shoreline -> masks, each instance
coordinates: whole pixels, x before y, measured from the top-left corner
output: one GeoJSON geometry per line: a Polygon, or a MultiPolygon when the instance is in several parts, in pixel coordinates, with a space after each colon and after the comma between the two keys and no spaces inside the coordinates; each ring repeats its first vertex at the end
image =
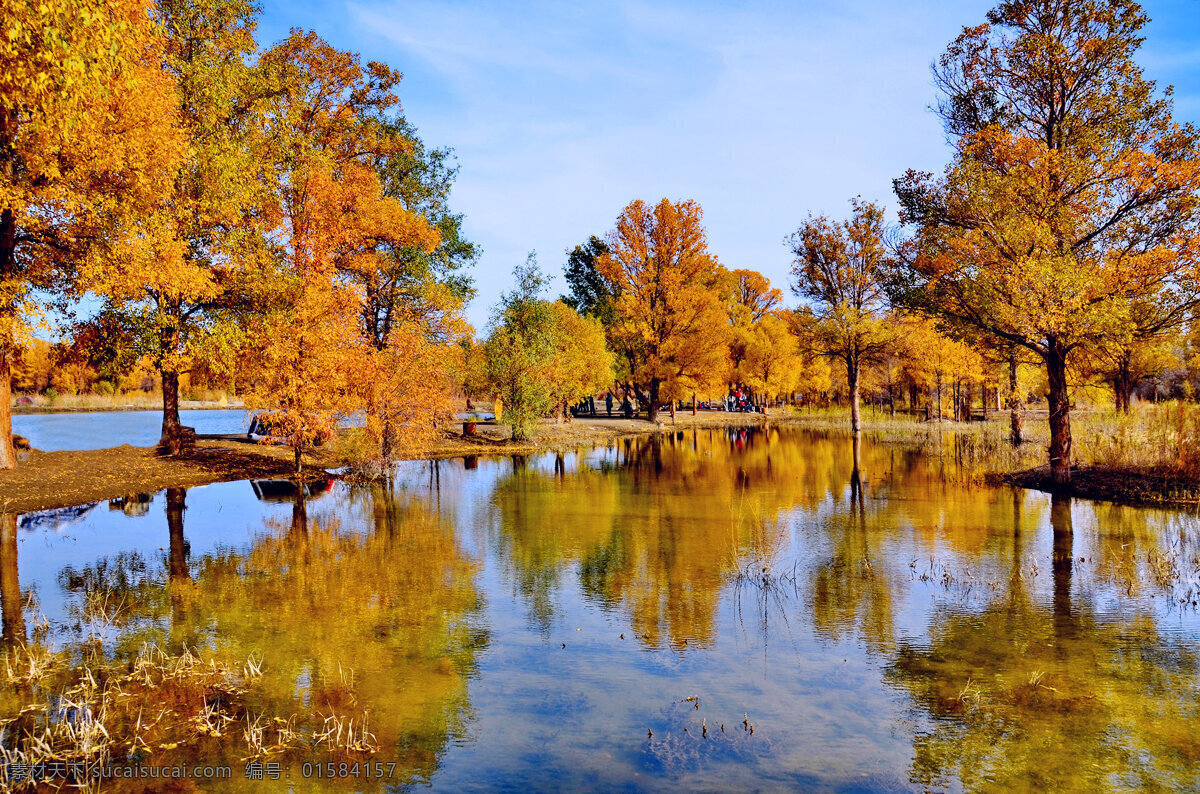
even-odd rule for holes
{"type": "MultiPolygon", "coordinates": [[[[16,470],[0,471],[0,513],[23,513],[68,507],[178,487],[188,488],[225,481],[294,478],[291,448],[253,444],[234,439],[200,439],[193,449],[177,457],[159,457],[153,447],[122,446],[84,451],[28,452],[16,470]]],[[[480,456],[517,456],[562,451],[632,437],[689,430],[746,427],[788,427],[853,436],[836,415],[795,413],[759,414],[701,412],[694,416],[684,410],[673,421],[666,414],[653,424],[644,419],[578,417],[565,423],[543,422],[534,441],[511,442],[506,425],[480,423],[473,438],[449,431],[433,446],[401,455],[398,460],[439,460],[480,456]]],[[[1172,470],[1077,466],[1067,495],[1077,498],[1145,506],[1186,508],[1200,506],[1200,483],[1172,470]]],[[[933,428],[963,433],[980,432],[976,424],[866,421],[863,434],[881,443],[918,443],[933,428]]],[[[1005,485],[1056,493],[1045,466],[1011,471],[978,471],[978,481],[991,486],[1005,485]]],[[[304,454],[305,476],[321,476],[326,470],[345,467],[349,462],[338,454],[336,443],[304,454]]]]}
{"type": "MultiPolygon", "coordinates": [[[[153,447],[119,446],[95,450],[73,451],[30,451],[14,470],[0,471],[0,513],[24,513],[64,508],[178,487],[187,488],[227,481],[294,478],[294,466],[290,447],[260,445],[232,439],[199,439],[194,448],[177,457],[158,457],[153,447]]],[[[757,426],[787,420],[756,414],[729,414],[711,412],[694,416],[680,414],[673,425],[668,417],[652,424],[645,420],[577,418],[566,424],[543,423],[537,438],[527,443],[506,440],[507,426],[481,423],[479,436],[465,439],[459,433],[448,433],[430,448],[399,456],[399,460],[428,460],[490,455],[527,455],[574,448],[584,444],[695,427],[757,426]]],[[[347,466],[335,449],[324,447],[304,453],[304,477],[324,475],[325,470],[347,466]]]]}

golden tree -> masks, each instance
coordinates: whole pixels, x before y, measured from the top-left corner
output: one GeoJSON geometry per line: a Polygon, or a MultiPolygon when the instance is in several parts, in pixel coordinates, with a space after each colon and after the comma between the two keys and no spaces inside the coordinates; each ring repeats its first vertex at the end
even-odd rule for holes
{"type": "Polygon", "coordinates": [[[886,316],[887,300],[884,284],[890,261],[884,238],[883,207],[857,198],[852,200],[853,217],[838,224],[824,217],[811,217],[788,239],[795,258],[793,268],[793,292],[810,302],[813,322],[809,324],[812,341],[821,354],[840,361],[845,369],[851,409],[851,425],[854,432],[860,431],[860,378],[864,364],[878,360],[895,340],[895,329],[886,316]]]}
{"type": "Polygon", "coordinates": [[[190,371],[208,336],[223,333],[222,320],[231,321],[228,311],[247,299],[247,282],[253,282],[262,257],[261,203],[266,161],[261,150],[259,99],[266,91],[262,73],[250,66],[258,8],[246,0],[160,0],[155,15],[164,30],[163,77],[174,85],[170,110],[186,140],[184,155],[170,172],[154,211],[126,219],[116,256],[83,272],[83,286],[105,297],[127,331],[136,328],[135,349],[151,356],[162,380],[163,412],[160,451],[177,455],[183,442],[179,413],[180,377],[190,371]]]}
{"type": "Polygon", "coordinates": [[[752,389],[768,397],[774,397],[790,392],[803,382],[806,369],[797,340],[787,319],[781,309],[764,315],[749,328],[749,338],[744,357],[737,373],[738,379],[752,389]]]}
{"type": "Polygon", "coordinates": [[[664,199],[652,207],[640,200],[631,202],[617,219],[616,227],[606,238],[609,250],[598,257],[595,268],[608,281],[615,296],[615,317],[608,335],[627,375],[627,384],[648,407],[648,419],[655,421],[663,395],[679,397],[688,384],[707,381],[724,369],[724,336],[728,324],[719,293],[719,267],[708,251],[700,206],[692,200],[674,202],[664,199]]]}
{"type": "MultiPolygon", "coordinates": [[[[363,66],[355,55],[336,50],[312,34],[295,33],[264,55],[264,64],[278,75],[282,85],[267,111],[276,179],[271,185],[272,239],[276,242],[279,267],[272,281],[277,301],[253,323],[246,368],[253,380],[246,397],[247,407],[265,410],[274,433],[292,446],[298,470],[304,447],[332,433],[338,419],[378,398],[376,348],[363,332],[364,291],[359,283],[343,275],[379,266],[379,246],[434,248],[438,233],[396,199],[385,196],[372,160],[407,145],[402,138],[389,134],[378,118],[399,106],[394,90],[401,76],[379,63],[363,66]]],[[[415,434],[430,433],[441,403],[417,401],[409,405],[405,421],[415,434]]],[[[435,357],[423,355],[402,373],[411,385],[442,374],[424,369],[435,357]]],[[[397,337],[395,350],[418,350],[397,337]]],[[[401,324],[392,333],[415,333],[414,326],[401,324]]]]}
{"type": "MultiPolygon", "coordinates": [[[[103,260],[120,220],[154,206],[165,188],[163,176],[179,156],[180,141],[174,130],[173,86],[158,67],[163,42],[152,21],[149,4],[140,0],[18,0],[5,3],[0,41],[0,469],[16,466],[11,443],[11,357],[28,328],[32,289],[51,290],[66,294],[78,266],[103,260]]],[[[145,234],[159,234],[148,225],[145,234]]]]}
{"type": "Polygon", "coordinates": [[[895,181],[905,220],[920,229],[903,271],[902,291],[908,301],[1033,353],[1045,366],[1048,383],[1050,443],[1048,452],[1053,481],[1061,486],[1070,482],[1071,440],[1068,362],[1075,351],[1105,340],[1131,337],[1134,305],[1148,304],[1170,309],[1195,303],[1196,266],[1200,250],[1200,137],[1192,126],[1173,123],[1169,96],[1159,97],[1134,60],[1146,16],[1131,0],[1022,0],[998,4],[984,25],[966,28],[935,65],[935,77],[946,97],[940,111],[957,156],[940,179],[913,171],[895,181]]]}

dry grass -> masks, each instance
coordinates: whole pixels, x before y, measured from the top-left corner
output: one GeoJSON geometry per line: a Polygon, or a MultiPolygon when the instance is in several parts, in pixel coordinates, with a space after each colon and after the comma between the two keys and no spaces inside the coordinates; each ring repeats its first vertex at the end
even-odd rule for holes
{"type": "MultiPolygon", "coordinates": [[[[1200,405],[1178,402],[1155,405],[1143,404],[1127,415],[1110,410],[1076,410],[1071,414],[1074,464],[1072,491],[1078,496],[1134,503],[1200,503],[1200,405]]],[[[1009,442],[1009,414],[997,412],[986,422],[929,422],[902,415],[892,418],[884,413],[864,411],[864,434],[871,442],[916,445],[927,455],[953,459],[959,476],[967,480],[1007,479],[1022,486],[1047,489],[1050,481],[1046,461],[1049,433],[1046,411],[1027,411],[1024,422],[1024,443],[1016,447],[1009,442]]],[[[794,426],[817,430],[848,433],[848,412],[830,410],[793,413],[787,421],[794,426]]]]}
{"type": "Polygon", "coordinates": [[[252,704],[262,699],[256,689],[262,677],[261,659],[250,657],[238,666],[187,648],[173,655],[152,644],[145,644],[131,661],[107,658],[97,645],[83,644],[73,652],[55,651],[38,644],[15,647],[0,657],[0,763],[10,765],[54,765],[78,777],[74,784],[87,784],[91,770],[131,758],[152,765],[162,752],[198,754],[219,752],[232,759],[296,753],[346,759],[373,753],[379,748],[363,714],[339,711],[293,714],[286,718],[256,712],[252,704]]]}

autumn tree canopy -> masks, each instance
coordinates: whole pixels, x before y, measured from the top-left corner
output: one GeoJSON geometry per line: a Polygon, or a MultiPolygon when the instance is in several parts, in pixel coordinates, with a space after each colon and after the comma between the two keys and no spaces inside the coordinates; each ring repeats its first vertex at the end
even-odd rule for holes
{"type": "MultiPolygon", "coordinates": [[[[154,25],[149,5],[141,0],[65,0],[49,3],[20,1],[4,5],[4,35],[0,37],[0,468],[14,468],[10,411],[11,361],[17,344],[28,334],[30,317],[39,311],[30,299],[36,288],[65,299],[73,295],[78,267],[108,260],[123,220],[150,212],[166,187],[163,178],[181,155],[171,81],[156,67],[165,46],[159,29],[154,25]]],[[[158,233],[149,223],[146,234],[158,233]]]]}
{"type": "MultiPolygon", "coordinates": [[[[269,210],[277,265],[273,284],[283,300],[253,321],[245,361],[255,375],[246,396],[247,407],[266,410],[278,435],[293,446],[298,468],[302,448],[332,431],[339,418],[363,406],[371,397],[380,398],[378,348],[364,330],[364,291],[362,286],[385,261],[385,249],[421,248],[432,252],[440,240],[435,228],[397,199],[386,195],[374,162],[405,149],[409,143],[379,123],[379,117],[399,107],[394,90],[401,76],[378,62],[363,65],[357,56],[333,48],[313,34],[295,33],[263,55],[264,67],[274,70],[281,86],[268,107],[269,148],[274,165],[269,210]]],[[[409,416],[405,426],[419,436],[433,432],[433,418],[444,406],[427,401],[407,406],[421,416],[409,416]]],[[[387,369],[395,378],[428,378],[430,373],[420,367],[387,369]]],[[[391,334],[416,332],[414,322],[392,329],[391,334]]],[[[399,427],[391,410],[380,426],[399,427]]],[[[403,340],[398,349],[413,352],[415,342],[403,340]]]]}
{"type": "Polygon", "coordinates": [[[727,323],[719,295],[719,265],[709,252],[699,204],[690,200],[675,202],[665,199],[652,207],[639,199],[626,206],[606,240],[609,251],[598,258],[596,267],[616,296],[614,320],[610,329],[610,341],[629,386],[648,407],[650,421],[656,420],[661,398],[677,399],[696,382],[704,382],[724,367],[723,337],[727,323]]]}
{"type": "Polygon", "coordinates": [[[814,344],[822,354],[838,360],[845,368],[849,393],[852,430],[857,433],[861,427],[859,404],[860,379],[864,363],[878,360],[894,340],[895,332],[885,315],[887,304],[885,281],[890,264],[884,237],[884,217],[882,207],[859,198],[852,200],[852,218],[839,223],[822,216],[809,218],[788,240],[795,259],[792,268],[794,293],[808,302],[813,320],[809,325],[814,344]]]}

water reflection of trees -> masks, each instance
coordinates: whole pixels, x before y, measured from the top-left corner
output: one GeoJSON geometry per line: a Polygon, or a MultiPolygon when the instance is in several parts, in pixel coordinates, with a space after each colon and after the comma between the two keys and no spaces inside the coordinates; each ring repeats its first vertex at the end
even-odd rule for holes
{"type": "Polygon", "coordinates": [[[1155,785],[1194,787],[1200,747],[1192,732],[1200,693],[1196,655],[1184,640],[1159,626],[1164,604],[1180,600],[1180,580],[1163,567],[1193,564],[1198,542],[1185,536],[1188,522],[1168,514],[1047,499],[1022,491],[971,486],[941,470],[950,463],[892,446],[830,436],[779,444],[768,434],[739,438],[689,435],[620,442],[599,469],[580,465],[572,476],[556,476],[532,464],[510,474],[493,496],[500,522],[499,543],[532,612],[543,625],[551,624],[554,589],[575,569],[582,592],[606,608],[624,610],[648,643],[711,645],[722,587],[750,557],[761,554],[786,569],[790,554],[800,560],[799,599],[819,639],[860,642],[885,668],[885,681],[905,694],[917,714],[910,782],[921,787],[1004,788],[1028,783],[1089,788],[1155,785]]]}
{"type": "Polygon", "coordinates": [[[516,588],[526,602],[534,624],[547,631],[553,621],[553,598],[564,572],[576,566],[583,595],[606,608],[626,610],[637,635],[649,645],[707,646],[715,639],[715,617],[723,586],[751,561],[767,566],[777,564],[789,530],[789,512],[797,508],[814,509],[844,495],[853,461],[838,454],[850,450],[850,440],[829,438],[810,445],[780,444],[777,430],[744,429],[722,432],[692,432],[624,439],[610,446],[597,462],[577,466],[569,478],[532,466],[514,467],[492,495],[500,523],[499,548],[511,565],[516,588]]]}
{"type": "Polygon", "coordinates": [[[910,696],[914,705],[931,718],[915,737],[910,781],[920,786],[1011,787],[1015,785],[1090,790],[1123,787],[1194,788],[1200,781],[1195,763],[1200,747],[1193,730],[1200,697],[1197,656],[1187,641],[1161,632],[1151,608],[1098,613],[1092,602],[1072,591],[1076,564],[1074,519],[1070,499],[1056,497],[1049,508],[1052,542],[1049,598],[1032,598],[1017,560],[1031,534],[1016,514],[1012,572],[1004,593],[979,610],[940,608],[933,614],[927,642],[903,640],[887,664],[886,679],[910,696]]]}
{"type": "Polygon", "coordinates": [[[251,547],[191,559],[186,539],[186,493],[181,490],[166,493],[167,549],[157,565],[125,555],[60,575],[61,584],[80,593],[79,604],[102,600],[125,605],[114,653],[129,652],[148,639],[172,650],[198,646],[238,666],[253,656],[264,672],[250,692],[251,709],[270,715],[302,714],[361,718],[369,714],[369,727],[382,749],[376,760],[399,763],[396,782],[429,780],[448,741],[464,734],[471,714],[466,683],[474,670],[476,653],[488,640],[474,616],[480,606],[475,563],[462,553],[451,529],[423,505],[380,486],[358,489],[330,509],[311,509],[303,493],[297,490],[288,515],[266,519],[251,547]]]}

